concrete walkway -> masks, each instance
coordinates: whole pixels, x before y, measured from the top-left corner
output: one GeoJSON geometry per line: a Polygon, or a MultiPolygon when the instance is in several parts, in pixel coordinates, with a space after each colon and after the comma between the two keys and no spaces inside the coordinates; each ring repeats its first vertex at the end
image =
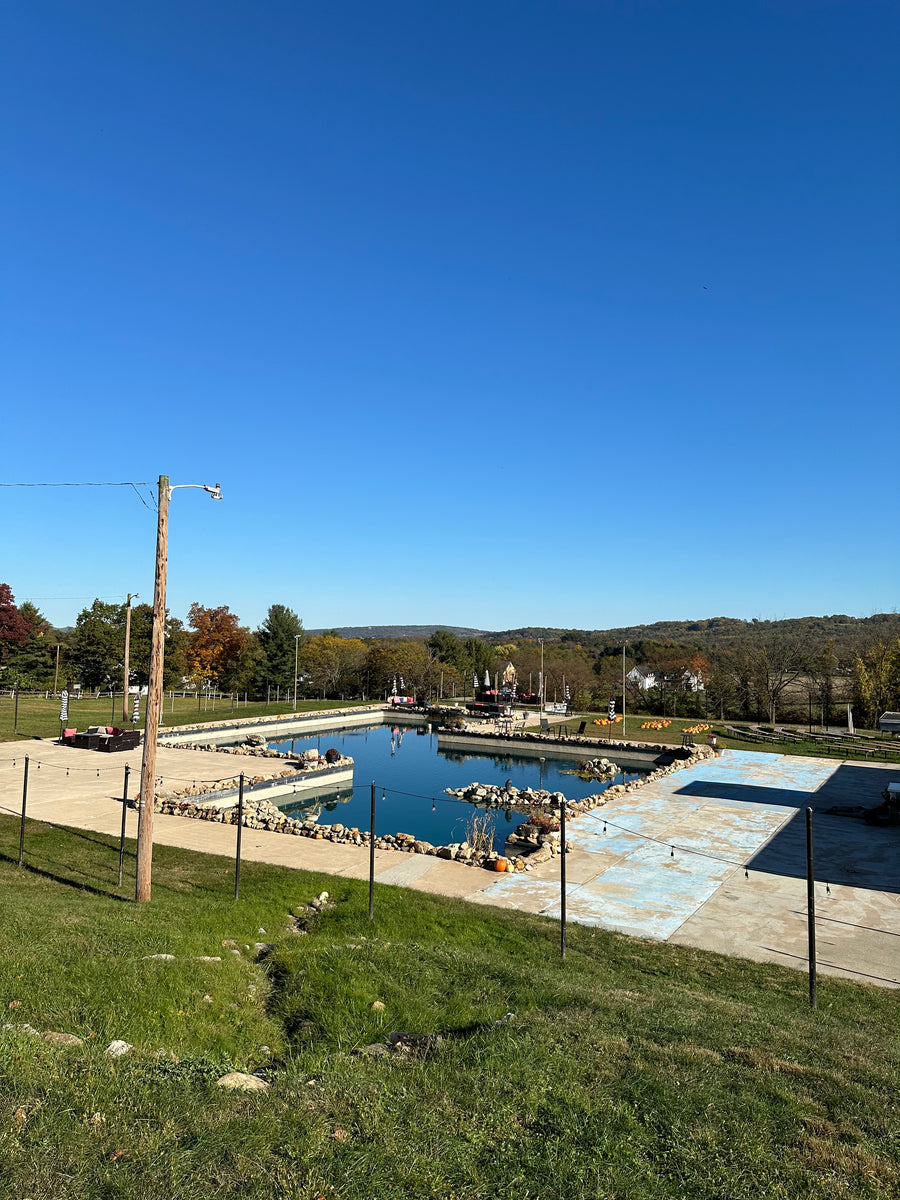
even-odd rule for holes
{"type": "MultiPolygon", "coordinates": [[[[831,807],[876,805],[887,781],[900,777],[900,767],[728,750],[720,757],[669,775],[568,824],[567,919],[748,958],[807,968],[805,807],[815,811],[817,938],[820,971],[888,986],[900,986],[900,829],[875,828],[852,816],[828,814],[831,807]]],[[[24,755],[30,755],[28,816],[115,835],[119,834],[124,765],[132,766],[131,797],[139,787],[140,750],[111,756],[35,741],[0,745],[0,810],[20,814],[24,755]]],[[[432,857],[376,851],[377,882],[559,918],[559,860],[551,861],[524,875],[500,875],[432,857]]],[[[368,877],[368,849],[246,829],[243,840],[244,858],[354,878],[368,877]]],[[[154,839],[161,844],[226,855],[234,854],[234,828],[156,814],[154,839]]],[[[166,786],[234,776],[234,757],[160,746],[157,769],[166,786]]],[[[127,813],[127,834],[136,836],[136,813],[127,813]]]]}

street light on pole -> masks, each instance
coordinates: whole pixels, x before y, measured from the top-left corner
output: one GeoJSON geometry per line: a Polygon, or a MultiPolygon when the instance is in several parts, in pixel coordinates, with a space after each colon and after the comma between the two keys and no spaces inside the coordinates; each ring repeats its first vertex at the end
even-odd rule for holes
{"type": "Polygon", "coordinates": [[[131,606],[133,598],[139,598],[139,594],[128,593],[126,605],[126,615],[123,670],[124,677],[123,702],[123,718],[126,723],[130,717],[129,706],[129,697],[130,677],[129,665],[130,643],[131,613],[131,606]]]}
{"type": "Polygon", "coordinates": [[[150,664],[138,814],[136,881],[135,901],[149,901],[151,889],[156,754],[162,697],[168,533],[168,510],[171,493],[177,488],[198,488],[206,491],[215,499],[222,499],[220,485],[169,485],[169,476],[161,475],[158,482],[158,520],[150,664]]]}
{"type": "Polygon", "coordinates": [[[294,674],[293,697],[293,708],[296,712],[297,704],[297,691],[298,669],[298,654],[300,634],[295,634],[295,667],[294,674]]]}
{"type": "Polygon", "coordinates": [[[539,704],[539,714],[542,715],[544,710],[545,678],[544,680],[544,638],[539,639],[541,650],[540,687],[539,704]]]}

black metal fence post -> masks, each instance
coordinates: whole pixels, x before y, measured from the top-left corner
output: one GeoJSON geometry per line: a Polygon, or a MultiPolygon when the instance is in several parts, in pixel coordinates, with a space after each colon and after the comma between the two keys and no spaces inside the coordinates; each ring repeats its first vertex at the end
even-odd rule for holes
{"type": "Polygon", "coordinates": [[[369,848],[369,910],[368,914],[370,922],[374,920],[374,889],[375,843],[376,784],[374,780],[371,785],[371,802],[369,848]]]}
{"type": "Polygon", "coordinates": [[[126,765],[124,769],[124,785],[123,790],[119,856],[118,871],[118,887],[122,887],[123,877],[124,850],[126,831],[126,821],[128,797],[128,791],[131,766],[126,765]]]}
{"type": "Polygon", "coordinates": [[[23,866],[24,856],[25,827],[29,766],[29,758],[26,754],[24,762],[24,771],[20,833],[18,867],[23,866]]]}
{"type": "Polygon", "coordinates": [[[239,779],[239,790],[237,812],[237,827],[235,873],[235,889],[234,898],[236,902],[239,898],[242,832],[243,824],[243,808],[244,774],[241,773],[239,779]]]}
{"type": "Polygon", "coordinates": [[[560,940],[561,956],[564,960],[566,953],[566,818],[566,801],[562,800],[560,804],[560,887],[561,891],[560,904],[560,940]]]}
{"type": "Polygon", "coordinates": [[[816,973],[817,969],[816,952],[814,869],[813,844],[813,810],[809,806],[806,810],[807,885],[808,933],[809,995],[810,1008],[817,1008],[817,984],[816,973]]]}

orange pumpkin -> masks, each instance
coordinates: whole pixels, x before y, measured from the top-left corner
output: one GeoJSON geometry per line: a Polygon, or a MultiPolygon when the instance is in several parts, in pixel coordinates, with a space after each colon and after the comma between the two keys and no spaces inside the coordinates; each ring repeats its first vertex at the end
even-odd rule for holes
{"type": "Polygon", "coordinates": [[[499,872],[503,872],[507,870],[508,866],[507,860],[501,857],[494,861],[494,869],[499,872]]]}

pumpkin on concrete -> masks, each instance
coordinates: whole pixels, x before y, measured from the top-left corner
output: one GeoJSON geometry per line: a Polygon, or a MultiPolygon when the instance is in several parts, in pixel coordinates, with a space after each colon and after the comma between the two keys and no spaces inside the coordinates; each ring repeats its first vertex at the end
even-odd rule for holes
{"type": "Polygon", "coordinates": [[[508,864],[505,858],[500,857],[493,861],[494,870],[498,872],[505,872],[508,868],[508,864]]]}

